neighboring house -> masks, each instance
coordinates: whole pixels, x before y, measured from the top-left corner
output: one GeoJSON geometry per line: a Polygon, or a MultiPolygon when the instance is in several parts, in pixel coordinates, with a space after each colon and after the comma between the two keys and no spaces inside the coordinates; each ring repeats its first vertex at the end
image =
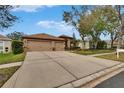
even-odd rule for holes
{"type": "MultiPolygon", "coordinates": [[[[106,40],[107,46],[107,48],[111,48],[111,40],[106,40]]],[[[113,43],[113,48],[117,48],[118,44],[118,40],[115,40],[113,43]]],[[[124,40],[122,40],[122,48],[124,48],[124,40]]]]}
{"type": "Polygon", "coordinates": [[[0,53],[7,53],[11,52],[12,48],[11,50],[11,39],[8,38],[2,35],[0,35],[0,53]]]}
{"type": "Polygon", "coordinates": [[[79,47],[81,49],[90,49],[91,45],[90,47],[90,42],[88,41],[85,42],[85,46],[82,40],[81,39],[78,43],[77,47],[79,47]]]}
{"type": "MultiPolygon", "coordinates": [[[[108,49],[111,48],[111,40],[106,40],[105,42],[107,43],[107,47],[108,49]]],[[[114,45],[114,44],[113,42],[113,47],[118,47],[114,45]]]]}
{"type": "Polygon", "coordinates": [[[23,38],[24,46],[24,50],[27,51],[61,51],[65,50],[65,39],[50,35],[42,33],[43,34],[36,34],[25,36],[23,38]]]}
{"type": "Polygon", "coordinates": [[[65,49],[67,49],[67,50],[72,48],[73,46],[73,38],[69,36],[65,35],[60,35],[59,38],[63,38],[65,41],[65,49]]]}

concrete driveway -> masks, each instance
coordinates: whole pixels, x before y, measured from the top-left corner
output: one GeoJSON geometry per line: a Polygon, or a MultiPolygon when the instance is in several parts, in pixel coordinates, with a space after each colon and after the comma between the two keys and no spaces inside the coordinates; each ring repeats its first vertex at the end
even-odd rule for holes
{"type": "Polygon", "coordinates": [[[27,88],[31,88],[50,87],[59,87],[61,86],[69,83],[75,81],[92,74],[103,70],[109,67],[111,67],[115,65],[120,64],[120,62],[114,62],[109,60],[96,58],[95,57],[79,55],[77,54],[71,53],[64,51],[58,51],[54,52],[28,52],[26,56],[25,60],[21,68],[16,72],[14,77],[8,81],[9,83],[4,86],[9,87],[27,88]]]}

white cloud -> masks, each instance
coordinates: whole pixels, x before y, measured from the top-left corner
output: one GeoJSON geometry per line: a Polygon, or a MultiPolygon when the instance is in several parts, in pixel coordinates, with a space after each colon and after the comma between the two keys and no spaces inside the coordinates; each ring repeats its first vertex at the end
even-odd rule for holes
{"type": "Polygon", "coordinates": [[[47,8],[51,8],[55,5],[23,5],[16,7],[13,9],[11,10],[13,11],[18,11],[31,12],[37,12],[38,10],[39,9],[49,7],[47,8]]]}
{"type": "Polygon", "coordinates": [[[50,21],[46,20],[47,21],[41,21],[37,23],[37,25],[43,28],[48,29],[54,29],[60,31],[66,31],[64,32],[68,31],[68,32],[73,30],[73,26],[69,25],[63,21],[58,22],[54,21],[50,21]]]}

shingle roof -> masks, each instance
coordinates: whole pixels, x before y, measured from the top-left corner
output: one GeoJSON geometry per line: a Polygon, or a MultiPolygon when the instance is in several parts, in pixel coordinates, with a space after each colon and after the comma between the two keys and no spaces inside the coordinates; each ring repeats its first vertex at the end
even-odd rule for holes
{"type": "Polygon", "coordinates": [[[0,34],[0,40],[10,41],[11,39],[8,38],[0,34]]]}
{"type": "Polygon", "coordinates": [[[50,35],[43,33],[39,34],[35,34],[26,36],[23,36],[23,40],[24,38],[31,39],[37,39],[50,40],[55,40],[64,41],[64,39],[50,35]]]}

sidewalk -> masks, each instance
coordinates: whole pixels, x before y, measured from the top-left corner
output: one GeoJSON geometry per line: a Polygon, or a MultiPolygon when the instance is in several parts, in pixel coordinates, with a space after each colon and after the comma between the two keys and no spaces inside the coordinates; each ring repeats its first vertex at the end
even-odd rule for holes
{"type": "Polygon", "coordinates": [[[110,53],[102,53],[98,54],[86,55],[88,56],[92,56],[92,57],[105,55],[110,54],[115,54],[117,52],[112,52],[110,53]]]}
{"type": "Polygon", "coordinates": [[[11,67],[18,66],[22,65],[23,62],[14,62],[16,63],[12,63],[4,64],[0,65],[0,69],[7,68],[11,67]]]}

